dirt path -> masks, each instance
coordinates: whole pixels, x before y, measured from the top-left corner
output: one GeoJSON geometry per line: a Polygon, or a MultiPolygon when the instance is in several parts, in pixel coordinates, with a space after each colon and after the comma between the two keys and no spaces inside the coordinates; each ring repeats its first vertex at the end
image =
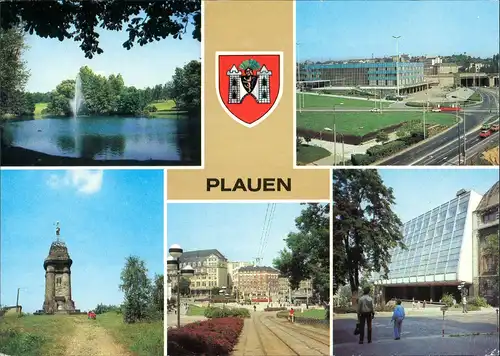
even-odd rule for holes
{"type": "Polygon", "coordinates": [[[304,355],[319,356],[330,355],[329,336],[328,331],[313,330],[296,325],[285,324],[277,319],[273,313],[258,312],[252,314],[252,319],[246,319],[244,327],[238,343],[233,352],[233,356],[269,356],[280,355],[287,356],[304,355]]]}
{"type": "Polygon", "coordinates": [[[65,355],[70,356],[112,356],[116,355],[125,356],[131,356],[131,354],[120,345],[115,342],[113,338],[109,335],[105,329],[101,327],[94,321],[89,320],[85,318],[73,318],[75,328],[74,333],[67,338],[66,343],[66,351],[65,355]]]}

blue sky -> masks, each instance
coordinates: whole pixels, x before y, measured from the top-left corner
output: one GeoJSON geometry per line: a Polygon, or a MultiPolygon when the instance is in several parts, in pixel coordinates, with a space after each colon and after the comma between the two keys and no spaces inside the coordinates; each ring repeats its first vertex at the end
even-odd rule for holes
{"type": "Polygon", "coordinates": [[[299,61],[307,59],[315,60],[365,58],[396,54],[396,44],[392,36],[401,36],[399,43],[399,52],[414,55],[448,55],[466,52],[471,55],[489,57],[498,52],[499,44],[499,0],[475,0],[473,1],[297,1],[296,14],[296,22],[297,42],[299,42],[299,61]]]}
{"type": "MultiPolygon", "coordinates": [[[[259,251],[260,240],[266,213],[267,204],[263,203],[169,203],[167,209],[167,242],[169,247],[173,244],[179,244],[185,251],[207,249],[217,249],[227,258],[231,261],[240,261],[253,262],[259,251]]],[[[272,266],[272,261],[285,246],[283,239],[287,237],[288,233],[295,231],[295,219],[305,207],[297,203],[276,203],[276,208],[267,241],[267,245],[263,252],[263,265],[272,266]]]]}
{"type": "Polygon", "coordinates": [[[35,35],[26,35],[26,43],[30,48],[26,51],[23,58],[27,63],[27,67],[32,72],[25,90],[32,92],[45,92],[52,91],[62,81],[68,79],[74,79],[80,67],[87,65],[95,72],[106,76],[121,73],[124,79],[125,85],[141,88],[158,84],[164,84],[171,79],[176,67],[180,67],[192,60],[199,60],[201,53],[201,43],[193,39],[191,34],[194,28],[189,27],[186,34],[181,41],[168,37],[160,41],[150,43],[142,47],[136,44],[130,50],[126,50],[122,45],[128,38],[128,34],[125,29],[120,32],[99,29],[99,46],[105,52],[90,59],[85,58],[85,54],[79,47],[80,43],[69,39],[60,42],[58,39],[42,38],[35,35]]]}
{"type": "Polygon", "coordinates": [[[66,243],[73,262],[72,271],[72,293],[76,308],[87,310],[95,307],[98,303],[117,304],[122,302],[123,296],[119,289],[121,271],[128,256],[135,255],[144,260],[151,275],[163,273],[163,239],[164,233],[163,170],[121,170],[89,171],[83,170],[61,171],[33,170],[11,171],[1,170],[1,286],[0,303],[4,305],[15,305],[17,288],[21,288],[20,303],[25,311],[30,312],[41,309],[44,301],[44,275],[43,262],[55,237],[55,222],[60,220],[62,240],[66,243]]]}
{"type": "Polygon", "coordinates": [[[393,209],[399,216],[403,223],[412,219],[454,198],[459,189],[473,190],[480,194],[486,193],[498,180],[498,169],[395,169],[380,169],[379,172],[386,186],[393,187],[396,203],[393,209]]]}

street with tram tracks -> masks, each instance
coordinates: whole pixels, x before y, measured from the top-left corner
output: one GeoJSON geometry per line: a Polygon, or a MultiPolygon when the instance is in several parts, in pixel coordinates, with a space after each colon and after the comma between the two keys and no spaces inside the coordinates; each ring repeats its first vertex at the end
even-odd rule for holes
{"type": "Polygon", "coordinates": [[[326,356],[331,354],[330,349],[330,337],[329,328],[315,327],[296,323],[292,324],[286,318],[277,318],[275,312],[253,312],[251,318],[245,320],[245,324],[239,341],[233,353],[233,356],[272,356],[276,355],[289,356],[303,355],[318,356],[326,356]]]}

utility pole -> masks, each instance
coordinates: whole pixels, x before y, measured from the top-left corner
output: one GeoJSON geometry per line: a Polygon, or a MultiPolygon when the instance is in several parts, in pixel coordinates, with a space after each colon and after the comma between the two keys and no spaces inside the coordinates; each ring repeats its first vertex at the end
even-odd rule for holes
{"type": "Polygon", "coordinates": [[[461,142],[460,127],[458,111],[458,98],[457,96],[456,103],[455,113],[456,112],[457,127],[458,145],[458,165],[461,165],[461,142]]]}
{"type": "Polygon", "coordinates": [[[333,130],[334,148],[334,166],[338,165],[337,164],[336,147],[337,140],[336,137],[336,121],[335,110],[336,108],[334,104],[333,111],[333,130]]]}
{"type": "Polygon", "coordinates": [[[399,97],[400,92],[399,85],[399,38],[402,36],[392,36],[395,40],[396,38],[397,59],[396,64],[396,72],[397,90],[397,96],[399,97]]]}
{"type": "Polygon", "coordinates": [[[20,288],[17,288],[16,306],[16,313],[19,313],[20,315],[19,306],[19,300],[20,288]]]}

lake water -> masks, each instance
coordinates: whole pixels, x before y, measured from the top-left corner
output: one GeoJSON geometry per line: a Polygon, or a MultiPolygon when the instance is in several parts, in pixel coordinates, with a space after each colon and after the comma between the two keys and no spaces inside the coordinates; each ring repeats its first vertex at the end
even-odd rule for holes
{"type": "Polygon", "coordinates": [[[5,127],[4,135],[11,145],[56,156],[74,157],[98,160],[159,160],[178,161],[182,158],[178,143],[178,135],[184,134],[178,131],[178,120],[183,120],[174,116],[171,118],[101,117],[61,118],[46,117],[42,119],[17,121],[9,122],[5,127]]]}

